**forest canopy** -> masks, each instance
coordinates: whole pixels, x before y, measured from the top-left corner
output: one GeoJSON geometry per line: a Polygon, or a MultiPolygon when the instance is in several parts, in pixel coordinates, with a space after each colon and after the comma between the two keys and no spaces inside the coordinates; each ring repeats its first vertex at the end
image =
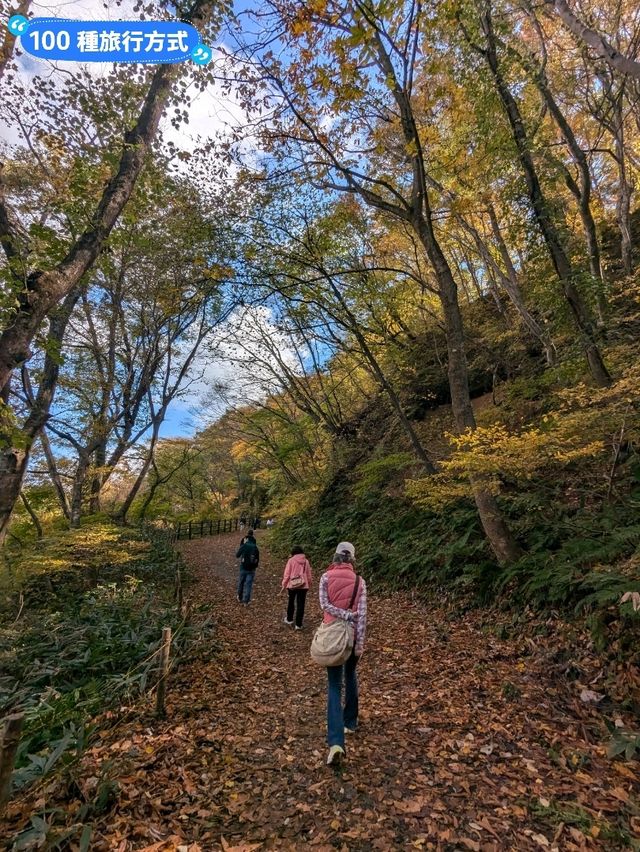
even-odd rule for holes
{"type": "MultiPolygon", "coordinates": [[[[267,2],[235,8],[200,0],[181,10],[217,45],[215,61],[208,68],[82,68],[24,79],[24,55],[8,35],[3,46],[2,89],[6,112],[0,199],[2,244],[0,512],[10,546],[57,524],[73,526],[104,512],[121,523],[267,514],[323,542],[332,536],[339,510],[356,526],[390,511],[417,535],[429,529],[425,575],[489,586],[511,576],[558,578],[564,601],[601,592],[608,602],[637,587],[639,281],[635,202],[639,170],[640,90],[638,8],[623,0],[594,4],[445,0],[441,2],[267,2]],[[206,96],[222,105],[225,118],[199,124],[197,137],[189,137],[189,123],[206,96]],[[176,428],[171,411],[192,411],[192,426],[176,428]],[[594,530],[594,539],[576,548],[575,528],[594,530]],[[585,571],[607,574],[586,582],[585,571]]],[[[372,569],[393,582],[393,532],[373,525],[372,569]]],[[[144,14],[169,17],[167,4],[155,3],[144,14]]]]}

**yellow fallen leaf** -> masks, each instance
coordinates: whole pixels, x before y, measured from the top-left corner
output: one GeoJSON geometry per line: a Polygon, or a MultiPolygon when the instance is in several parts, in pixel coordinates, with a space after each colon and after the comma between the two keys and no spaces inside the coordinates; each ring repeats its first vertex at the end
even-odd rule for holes
{"type": "Polygon", "coordinates": [[[628,778],[633,780],[637,780],[637,774],[629,767],[623,763],[614,762],[612,765],[615,771],[623,775],[628,778]]]}
{"type": "Polygon", "coordinates": [[[620,787],[617,787],[611,790],[611,795],[620,801],[625,802],[629,801],[629,795],[626,790],[620,787]]]}

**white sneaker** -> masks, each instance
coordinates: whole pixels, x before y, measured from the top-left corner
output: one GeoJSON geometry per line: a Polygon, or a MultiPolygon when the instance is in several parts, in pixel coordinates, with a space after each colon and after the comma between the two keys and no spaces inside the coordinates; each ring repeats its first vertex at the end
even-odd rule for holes
{"type": "Polygon", "coordinates": [[[356,730],[355,728],[350,728],[345,726],[344,729],[344,733],[347,735],[353,734],[357,731],[356,730]]]}
{"type": "Polygon", "coordinates": [[[297,631],[302,631],[303,629],[303,627],[301,626],[296,626],[295,629],[297,631]]]}
{"type": "Polygon", "coordinates": [[[294,624],[294,622],[292,619],[291,621],[286,618],[286,615],[284,619],[283,618],[284,623],[290,626],[294,624]]]}
{"type": "Polygon", "coordinates": [[[326,763],[328,765],[339,766],[345,756],[345,751],[341,746],[335,745],[330,747],[326,763]]]}

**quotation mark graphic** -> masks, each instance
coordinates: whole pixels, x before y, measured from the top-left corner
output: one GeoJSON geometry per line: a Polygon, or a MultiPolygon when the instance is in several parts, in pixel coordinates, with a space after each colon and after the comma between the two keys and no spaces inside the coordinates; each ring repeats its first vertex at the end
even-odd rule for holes
{"type": "Polygon", "coordinates": [[[28,28],[29,24],[29,20],[25,17],[21,15],[14,15],[9,20],[7,25],[10,32],[15,36],[24,35],[28,28]]]}
{"type": "Polygon", "coordinates": [[[212,49],[204,45],[199,45],[191,52],[191,57],[196,64],[205,65],[211,61],[212,57],[212,49]]]}

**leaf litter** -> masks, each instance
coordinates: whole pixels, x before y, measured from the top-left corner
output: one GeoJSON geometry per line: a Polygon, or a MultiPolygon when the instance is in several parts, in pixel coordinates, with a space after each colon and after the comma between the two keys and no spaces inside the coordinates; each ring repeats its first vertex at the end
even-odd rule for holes
{"type": "MultiPolygon", "coordinates": [[[[367,648],[359,668],[361,708],[359,731],[347,741],[348,761],[340,772],[325,766],[325,672],[311,663],[308,651],[313,628],[321,618],[315,589],[309,593],[305,631],[294,632],[283,623],[283,596],[278,595],[282,567],[268,560],[264,543],[251,606],[243,607],[235,599],[237,535],[187,542],[180,545],[198,577],[191,591],[195,608],[216,621],[216,648],[202,648],[199,660],[179,668],[169,682],[166,721],[154,720],[149,703],[114,727],[106,726],[73,773],[74,784],[57,779],[11,803],[7,820],[12,834],[28,822],[28,815],[64,811],[72,821],[108,778],[113,797],[107,806],[91,811],[91,850],[126,852],[256,852],[260,850],[422,850],[585,850],[634,848],[640,841],[639,773],[638,763],[608,760],[597,703],[576,692],[575,685],[554,675],[546,655],[529,639],[501,639],[482,629],[481,612],[454,619],[405,595],[371,595],[367,648]]],[[[63,847],[80,850],[80,836],[63,847]]]]}

